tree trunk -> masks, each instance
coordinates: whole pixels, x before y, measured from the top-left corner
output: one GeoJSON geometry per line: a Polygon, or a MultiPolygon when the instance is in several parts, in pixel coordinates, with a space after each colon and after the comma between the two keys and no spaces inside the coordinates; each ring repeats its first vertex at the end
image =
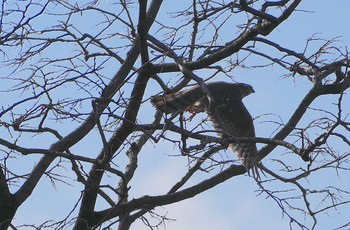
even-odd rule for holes
{"type": "Polygon", "coordinates": [[[18,208],[18,205],[17,205],[13,195],[11,194],[8,195],[10,196],[4,196],[0,197],[0,230],[4,230],[8,229],[15,214],[18,208]]]}

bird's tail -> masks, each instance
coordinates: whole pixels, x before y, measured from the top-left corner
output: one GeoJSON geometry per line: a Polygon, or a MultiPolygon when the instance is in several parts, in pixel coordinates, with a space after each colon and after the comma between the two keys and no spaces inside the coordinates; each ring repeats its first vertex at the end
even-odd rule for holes
{"type": "Polygon", "coordinates": [[[190,107],[194,106],[203,96],[203,94],[200,88],[196,87],[195,88],[188,90],[177,92],[171,94],[167,94],[163,96],[155,96],[151,97],[151,102],[155,108],[160,110],[167,114],[174,113],[178,111],[179,110],[191,110],[190,107]]]}
{"type": "Polygon", "coordinates": [[[256,159],[257,155],[257,151],[256,146],[254,143],[241,143],[237,144],[230,144],[231,149],[236,152],[238,158],[246,168],[247,170],[249,175],[258,180],[260,180],[261,179],[260,174],[261,169],[258,167],[259,163],[256,159]]]}

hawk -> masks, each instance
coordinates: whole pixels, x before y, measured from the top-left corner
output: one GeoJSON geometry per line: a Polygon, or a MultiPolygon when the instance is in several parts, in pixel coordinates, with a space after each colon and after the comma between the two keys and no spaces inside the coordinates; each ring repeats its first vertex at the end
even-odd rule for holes
{"type": "MultiPolygon", "coordinates": [[[[255,131],[252,118],[242,101],[242,99],[250,94],[255,92],[252,86],[242,83],[213,82],[206,84],[208,90],[214,100],[214,103],[209,103],[208,97],[199,85],[189,89],[161,96],[154,96],[150,99],[153,106],[167,114],[175,113],[180,110],[188,111],[194,113],[206,111],[214,127],[222,138],[231,137],[255,137],[255,131]]],[[[240,159],[247,170],[253,169],[253,175],[258,172],[255,166],[255,161],[257,153],[257,148],[255,143],[244,143],[239,141],[230,144],[231,149],[237,153],[238,159],[240,159]]]]}

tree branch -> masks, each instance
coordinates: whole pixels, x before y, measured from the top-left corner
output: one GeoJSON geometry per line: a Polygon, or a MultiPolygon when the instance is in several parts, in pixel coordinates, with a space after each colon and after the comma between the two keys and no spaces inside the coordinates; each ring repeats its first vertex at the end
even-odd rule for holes
{"type": "Polygon", "coordinates": [[[164,195],[156,196],[146,196],[136,199],[134,199],[124,204],[120,204],[115,207],[101,211],[96,213],[96,216],[104,217],[105,215],[107,220],[121,215],[125,212],[129,213],[136,210],[147,207],[152,208],[159,206],[171,204],[180,201],[191,198],[231,178],[240,175],[245,174],[246,170],[244,166],[231,165],[230,167],[221,172],[216,175],[193,186],[182,190],[177,192],[164,195]]]}

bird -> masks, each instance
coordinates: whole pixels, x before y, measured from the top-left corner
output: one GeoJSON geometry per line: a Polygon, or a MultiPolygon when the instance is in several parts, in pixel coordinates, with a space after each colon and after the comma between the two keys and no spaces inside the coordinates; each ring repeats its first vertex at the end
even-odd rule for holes
{"type": "MultiPolygon", "coordinates": [[[[151,104],[157,109],[167,114],[173,114],[179,111],[187,111],[193,113],[206,112],[213,125],[214,129],[218,132],[219,136],[223,138],[247,137],[254,138],[255,136],[255,130],[252,117],[243,103],[242,99],[250,94],[255,92],[252,86],[248,84],[241,83],[215,82],[206,83],[206,87],[210,94],[210,96],[202,90],[201,86],[197,85],[192,88],[164,95],[158,95],[151,97],[151,104]]],[[[252,142],[242,142],[236,141],[233,143],[228,144],[232,150],[237,153],[238,158],[246,168],[248,172],[251,168],[253,172],[253,176],[258,174],[257,165],[256,167],[257,150],[256,143],[252,142]]]]}

